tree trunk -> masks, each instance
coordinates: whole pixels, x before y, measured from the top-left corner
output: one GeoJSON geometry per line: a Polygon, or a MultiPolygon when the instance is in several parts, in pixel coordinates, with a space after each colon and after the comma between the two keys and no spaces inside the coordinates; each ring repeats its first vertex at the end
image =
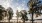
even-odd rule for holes
{"type": "Polygon", "coordinates": [[[17,18],[17,23],[18,23],[18,16],[17,18]]]}
{"type": "Polygon", "coordinates": [[[25,23],[25,20],[23,20],[23,23],[25,23]]]}
{"type": "Polygon", "coordinates": [[[33,11],[32,13],[32,23],[33,23],[33,11]]]}
{"type": "Polygon", "coordinates": [[[9,22],[10,23],[10,17],[8,20],[9,22]]]}
{"type": "Polygon", "coordinates": [[[10,23],[10,19],[9,22],[10,23]]]}

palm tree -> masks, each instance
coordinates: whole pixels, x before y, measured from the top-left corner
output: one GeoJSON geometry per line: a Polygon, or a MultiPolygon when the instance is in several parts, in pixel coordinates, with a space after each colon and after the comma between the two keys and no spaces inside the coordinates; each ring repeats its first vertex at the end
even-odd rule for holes
{"type": "Polygon", "coordinates": [[[12,20],[13,15],[13,11],[11,7],[10,7],[6,10],[9,12],[7,12],[9,17],[9,19],[8,17],[9,23],[10,23],[11,18],[12,20]]]}
{"type": "Polygon", "coordinates": [[[18,9],[16,13],[17,17],[16,15],[17,19],[17,23],[18,23],[19,14],[18,9]]]}
{"type": "MultiPolygon", "coordinates": [[[[33,23],[33,14],[37,12],[35,11],[40,12],[38,11],[39,9],[39,8],[37,4],[39,4],[38,0],[30,0],[29,2],[29,6],[30,8],[29,13],[32,14],[32,23],[33,23]]],[[[38,13],[36,14],[39,15],[38,13]]],[[[28,4],[27,3],[27,5],[28,5],[28,4]]]]}
{"type": "Polygon", "coordinates": [[[0,7],[0,19],[1,21],[4,17],[5,16],[1,13],[6,12],[4,6],[3,8],[1,4],[0,7]]]}
{"type": "Polygon", "coordinates": [[[18,18],[21,17],[21,13],[19,11],[18,13],[18,9],[16,13],[17,17],[16,15],[17,19],[17,23],[18,23],[18,18]]]}
{"type": "Polygon", "coordinates": [[[23,22],[24,23],[26,23],[24,22],[28,20],[28,19],[26,10],[22,10],[20,11],[23,22]]]}

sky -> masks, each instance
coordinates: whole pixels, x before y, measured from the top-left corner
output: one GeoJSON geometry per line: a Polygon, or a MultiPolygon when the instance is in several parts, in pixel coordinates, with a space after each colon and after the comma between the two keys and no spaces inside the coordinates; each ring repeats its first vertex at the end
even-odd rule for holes
{"type": "Polygon", "coordinates": [[[0,0],[0,5],[2,5],[6,10],[9,6],[10,7],[13,9],[14,15],[12,16],[16,16],[16,11],[19,10],[17,11],[26,10],[28,11],[28,7],[27,6],[28,0],[0,0]]]}
{"type": "MultiPolygon", "coordinates": [[[[0,0],[0,5],[2,5],[6,10],[9,6],[10,7],[13,9],[14,15],[12,16],[16,16],[16,11],[18,10],[19,11],[24,10],[28,11],[29,10],[29,6],[28,8],[27,4],[29,0],[0,0]]],[[[31,15],[28,15],[29,19],[31,15]]]]}

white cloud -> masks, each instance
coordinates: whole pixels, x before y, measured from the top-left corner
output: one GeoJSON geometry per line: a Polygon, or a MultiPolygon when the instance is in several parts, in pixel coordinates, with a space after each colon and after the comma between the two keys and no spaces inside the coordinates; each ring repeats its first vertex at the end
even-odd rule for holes
{"type": "Polygon", "coordinates": [[[17,6],[17,8],[20,12],[23,8],[19,6],[18,8],[17,6]]]}
{"type": "Polygon", "coordinates": [[[0,5],[1,5],[7,9],[7,8],[11,6],[10,4],[12,0],[0,0],[0,5]]]}

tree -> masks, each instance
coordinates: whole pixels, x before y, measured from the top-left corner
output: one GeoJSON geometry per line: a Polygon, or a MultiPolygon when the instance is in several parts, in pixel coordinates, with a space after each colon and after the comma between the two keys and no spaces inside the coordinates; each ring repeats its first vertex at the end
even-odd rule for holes
{"type": "Polygon", "coordinates": [[[17,23],[18,23],[18,18],[21,17],[21,13],[20,12],[19,13],[17,9],[16,13],[17,17],[16,15],[17,19],[17,23]]]}
{"type": "Polygon", "coordinates": [[[11,7],[10,7],[7,9],[8,13],[7,11],[9,18],[8,17],[9,23],[11,18],[12,20],[13,12],[13,11],[11,7]]]}
{"type": "Polygon", "coordinates": [[[28,19],[26,10],[22,10],[20,11],[23,22],[24,23],[26,23],[24,22],[28,20],[28,19]]]}
{"type": "MultiPolygon", "coordinates": [[[[39,11],[40,9],[38,5],[40,3],[42,3],[38,0],[30,0],[29,3],[29,9],[30,7],[29,13],[32,14],[32,23],[33,23],[33,14],[36,13],[38,17],[39,13],[40,15],[39,11]]],[[[27,5],[28,5],[28,4],[27,3],[27,5]]]]}
{"type": "Polygon", "coordinates": [[[3,8],[1,4],[0,7],[0,19],[1,21],[4,17],[5,16],[1,13],[6,12],[4,6],[3,8]]]}
{"type": "Polygon", "coordinates": [[[40,4],[38,4],[42,2],[38,0],[30,0],[29,3],[29,5],[27,4],[29,7],[30,8],[29,13],[33,13],[32,12],[38,15],[36,15],[36,16],[40,15],[40,11],[39,13],[40,8],[40,4]]]}

